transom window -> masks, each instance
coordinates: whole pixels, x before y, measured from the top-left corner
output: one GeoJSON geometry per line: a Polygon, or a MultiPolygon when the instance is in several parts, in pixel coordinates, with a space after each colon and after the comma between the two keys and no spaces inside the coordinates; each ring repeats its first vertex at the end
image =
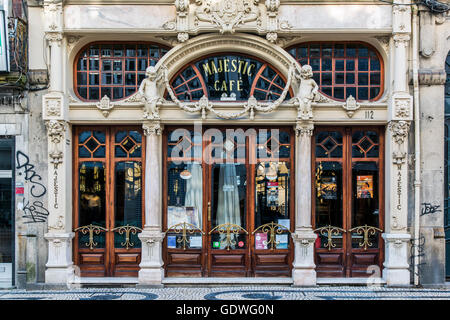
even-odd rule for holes
{"type": "Polygon", "coordinates": [[[351,95],[358,101],[369,100],[376,100],[381,97],[383,90],[383,66],[381,57],[377,51],[368,45],[360,43],[306,43],[291,47],[288,51],[301,65],[308,64],[312,67],[315,80],[319,86],[322,93],[334,99],[343,101],[351,95]]]}
{"type": "Polygon", "coordinates": [[[87,101],[97,101],[106,95],[112,100],[120,100],[132,95],[138,90],[138,86],[145,77],[145,69],[149,66],[154,66],[158,61],[169,49],[156,44],[146,43],[115,43],[92,43],[81,50],[76,60],[75,73],[75,92],[80,99],[87,101]]]}
{"type": "MultiPolygon", "coordinates": [[[[248,100],[252,96],[261,101],[272,101],[278,99],[281,95],[286,85],[286,81],[282,75],[266,63],[252,57],[238,54],[217,54],[196,61],[186,66],[172,79],[171,84],[172,89],[178,100],[185,101],[196,101],[205,95],[209,100],[230,101],[248,100]]],[[[287,98],[291,97],[288,91],[287,98]]]]}

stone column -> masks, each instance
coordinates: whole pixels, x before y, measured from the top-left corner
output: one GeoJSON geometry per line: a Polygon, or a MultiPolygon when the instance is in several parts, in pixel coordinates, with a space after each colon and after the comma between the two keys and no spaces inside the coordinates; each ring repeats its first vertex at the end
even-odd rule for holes
{"type": "Polygon", "coordinates": [[[74,271],[72,257],[72,240],[74,236],[72,229],[72,165],[71,142],[71,129],[68,123],[68,107],[63,92],[63,35],[62,31],[63,25],[63,15],[62,2],[51,0],[44,0],[44,19],[45,37],[50,48],[50,85],[49,92],[43,96],[43,119],[47,128],[48,148],[48,209],[49,213],[48,220],[48,231],[44,236],[48,243],[48,260],[46,264],[45,279],[46,283],[66,285],[73,277],[74,271]]]}
{"type": "Polygon", "coordinates": [[[408,91],[407,82],[407,72],[408,50],[411,28],[411,8],[407,6],[393,6],[393,38],[394,42],[393,53],[394,72],[393,76],[394,88],[389,102],[388,125],[386,130],[385,177],[385,229],[382,236],[385,241],[385,257],[383,273],[383,277],[388,286],[408,286],[410,282],[410,274],[408,260],[408,254],[409,242],[411,237],[407,230],[408,204],[408,134],[413,115],[412,108],[412,98],[408,91]]]}
{"type": "Polygon", "coordinates": [[[295,256],[292,273],[294,286],[312,286],[316,285],[316,276],[314,260],[314,245],[317,235],[313,232],[311,222],[311,139],[313,132],[313,123],[310,121],[298,121],[295,128],[296,134],[295,193],[295,231],[292,235],[295,247],[295,256]]]}
{"type": "Polygon", "coordinates": [[[159,121],[146,121],[143,125],[144,132],[146,136],[145,182],[145,223],[143,232],[138,235],[142,243],[142,248],[140,268],[138,275],[138,286],[142,287],[149,286],[161,286],[164,273],[162,266],[163,265],[162,256],[162,243],[164,235],[161,231],[162,210],[161,183],[161,127],[159,121]]]}

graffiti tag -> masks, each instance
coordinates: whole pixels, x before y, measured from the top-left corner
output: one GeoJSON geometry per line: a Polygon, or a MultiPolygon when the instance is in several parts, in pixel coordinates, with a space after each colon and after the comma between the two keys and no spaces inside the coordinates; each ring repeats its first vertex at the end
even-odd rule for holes
{"type": "Polygon", "coordinates": [[[437,209],[441,206],[439,205],[433,205],[430,203],[422,203],[423,207],[424,206],[421,211],[421,216],[434,213],[443,210],[439,210],[437,209]]]}
{"type": "Polygon", "coordinates": [[[46,193],[47,189],[40,181],[42,181],[42,177],[36,173],[34,169],[35,167],[34,165],[30,164],[28,156],[21,151],[17,151],[16,156],[17,168],[18,170],[22,169],[25,171],[18,174],[20,175],[25,174],[25,180],[31,182],[32,186],[31,185],[30,191],[31,195],[36,198],[42,197],[46,193]]]}
{"type": "Polygon", "coordinates": [[[41,201],[35,201],[30,205],[30,201],[27,201],[27,202],[23,209],[24,213],[25,214],[21,217],[30,220],[23,222],[26,223],[46,222],[49,214],[49,211],[46,209],[41,201]]]}

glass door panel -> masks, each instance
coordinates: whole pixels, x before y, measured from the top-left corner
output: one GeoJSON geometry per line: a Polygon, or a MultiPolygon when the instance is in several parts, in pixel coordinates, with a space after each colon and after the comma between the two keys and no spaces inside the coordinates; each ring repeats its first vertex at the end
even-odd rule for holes
{"type": "Polygon", "coordinates": [[[80,231],[78,240],[79,248],[84,248],[94,249],[105,248],[106,238],[105,230],[106,226],[106,185],[105,164],[102,162],[89,162],[80,162],[79,169],[79,208],[78,212],[79,216],[79,224],[80,231]]]}
{"type": "Polygon", "coordinates": [[[227,163],[225,164],[216,164],[212,165],[212,177],[211,181],[212,185],[211,210],[211,247],[214,249],[243,249],[247,247],[246,226],[246,192],[247,181],[246,168],[245,164],[239,163],[227,163]]]}
{"type": "Polygon", "coordinates": [[[289,232],[291,225],[289,211],[290,187],[289,189],[290,177],[289,163],[281,161],[269,161],[265,162],[260,162],[256,165],[255,188],[255,218],[254,247],[256,250],[275,249],[288,249],[289,241],[289,232]]]}
{"type": "Polygon", "coordinates": [[[134,161],[121,162],[116,162],[115,175],[115,204],[114,229],[114,244],[115,248],[141,248],[141,243],[138,237],[138,231],[142,230],[142,167],[140,162],[134,161]]]}
{"type": "Polygon", "coordinates": [[[315,181],[316,197],[315,196],[316,219],[315,228],[320,229],[318,233],[318,239],[316,243],[316,248],[324,248],[328,250],[335,248],[343,248],[343,193],[342,163],[334,161],[323,161],[316,163],[315,181]]]}
{"type": "MultiPolygon", "coordinates": [[[[352,212],[352,229],[355,228],[367,226],[378,228],[379,226],[379,197],[378,193],[379,185],[378,178],[379,170],[376,162],[354,162],[352,170],[352,189],[353,193],[352,212]]],[[[364,232],[359,229],[354,229],[351,235],[353,248],[359,248],[364,247],[378,248],[378,232],[367,232],[368,241],[364,242],[364,232]]]]}

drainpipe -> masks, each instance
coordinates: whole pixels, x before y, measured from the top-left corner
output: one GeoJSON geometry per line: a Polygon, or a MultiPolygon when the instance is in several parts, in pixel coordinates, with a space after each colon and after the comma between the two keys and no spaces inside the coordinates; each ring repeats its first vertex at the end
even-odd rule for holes
{"type": "Polygon", "coordinates": [[[413,44],[412,57],[413,79],[413,94],[414,116],[414,138],[415,150],[414,197],[415,201],[414,210],[414,285],[419,286],[419,250],[418,245],[420,233],[420,198],[421,176],[421,156],[420,152],[421,148],[420,141],[420,128],[419,93],[418,68],[418,50],[419,44],[418,21],[418,8],[416,5],[411,8],[413,13],[412,20],[412,40],[413,44]]]}

